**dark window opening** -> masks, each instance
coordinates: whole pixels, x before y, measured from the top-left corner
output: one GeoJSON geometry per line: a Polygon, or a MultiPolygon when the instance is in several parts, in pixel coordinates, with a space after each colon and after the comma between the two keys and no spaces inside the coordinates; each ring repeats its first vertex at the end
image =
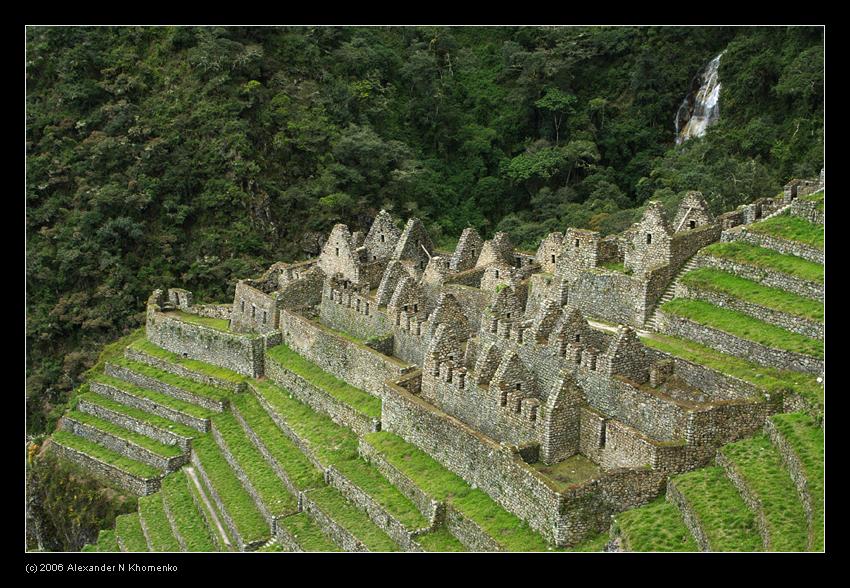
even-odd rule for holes
{"type": "Polygon", "coordinates": [[[335,248],[336,256],[339,256],[339,248],[337,247],[335,248]]]}
{"type": "Polygon", "coordinates": [[[689,224],[690,229],[694,229],[696,226],[696,222],[695,220],[691,220],[690,219],[689,224]]]}
{"type": "Polygon", "coordinates": [[[578,332],[575,336],[575,342],[580,342],[580,335],[578,332]]]}
{"type": "Polygon", "coordinates": [[[652,236],[651,234],[647,233],[646,236],[646,244],[651,244],[652,236]]]}
{"type": "Polygon", "coordinates": [[[267,311],[263,311],[263,324],[266,324],[267,322],[267,311]]]}
{"type": "Polygon", "coordinates": [[[511,317],[511,313],[507,313],[506,318],[510,319],[511,317]]]}
{"type": "Polygon", "coordinates": [[[521,390],[521,383],[517,383],[516,386],[516,390],[519,391],[521,390]]]}
{"type": "Polygon", "coordinates": [[[256,318],[256,306],[252,306],[252,319],[255,318],[256,318]]]}
{"type": "Polygon", "coordinates": [[[606,443],[607,423],[603,421],[601,424],[600,437],[599,448],[605,448],[606,443]]]}
{"type": "Polygon", "coordinates": [[[418,312],[418,304],[414,304],[414,313],[418,312]]]}
{"type": "Polygon", "coordinates": [[[495,277],[498,279],[500,277],[500,273],[499,270],[495,270],[495,277]]]}
{"type": "Polygon", "coordinates": [[[555,254],[551,255],[551,263],[555,263],[556,259],[555,255],[553,255],[555,254]]]}
{"type": "Polygon", "coordinates": [[[575,239],[575,240],[574,244],[577,249],[580,245],[580,243],[579,239],[575,239]]]}
{"type": "Polygon", "coordinates": [[[243,299],[241,302],[241,312],[244,313],[245,309],[245,303],[243,299]]]}
{"type": "Polygon", "coordinates": [[[382,233],[380,236],[380,240],[382,243],[385,242],[385,237],[382,233]]]}

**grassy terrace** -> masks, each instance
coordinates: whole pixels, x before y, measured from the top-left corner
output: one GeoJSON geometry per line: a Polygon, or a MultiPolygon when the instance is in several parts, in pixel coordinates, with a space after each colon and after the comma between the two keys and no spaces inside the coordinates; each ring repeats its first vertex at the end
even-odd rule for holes
{"type": "Polygon", "coordinates": [[[784,273],[803,280],[820,283],[824,282],[824,266],[795,256],[782,254],[770,249],[763,248],[739,241],[715,243],[701,250],[700,254],[706,254],[714,257],[726,259],[741,264],[784,273]]]}
{"type": "MultiPolygon", "coordinates": [[[[208,523],[207,529],[209,530],[217,551],[227,552],[235,549],[233,542],[229,537],[229,530],[225,528],[223,520],[221,529],[213,522],[216,515],[221,522],[221,514],[213,514],[218,512],[216,507],[212,505],[212,499],[210,498],[210,506],[205,502],[200,490],[187,474],[187,479],[189,492],[200,514],[208,523]]],[[[204,484],[198,473],[198,482],[202,485],[204,484]]]]}
{"type": "Polygon", "coordinates": [[[704,290],[708,290],[732,296],[745,301],[778,311],[802,317],[814,321],[823,322],[824,314],[824,307],[823,303],[776,288],[768,287],[753,281],[738,277],[733,274],[710,268],[701,268],[684,274],[681,280],[685,285],[704,290]]]}
{"type": "Polygon", "coordinates": [[[340,551],[339,547],[331,541],[322,533],[320,529],[309,517],[306,513],[302,512],[282,519],[279,524],[295,537],[296,541],[303,550],[309,552],[336,552],[340,551]]]}
{"type": "Polygon", "coordinates": [[[265,506],[273,516],[282,516],[297,511],[297,499],[290,494],[256,447],[246,436],[244,431],[231,412],[216,415],[212,420],[216,429],[224,440],[228,449],[247,476],[265,506]]]}
{"type": "Polygon", "coordinates": [[[427,552],[465,552],[469,550],[456,538],[450,533],[446,527],[442,526],[431,532],[415,537],[415,541],[427,552]]]}
{"type": "Polygon", "coordinates": [[[118,358],[110,362],[139,374],[187,391],[201,397],[205,398],[218,402],[227,402],[230,397],[230,393],[220,388],[197,382],[151,366],[143,363],[123,358],[118,358]]]}
{"type": "Polygon", "coordinates": [[[461,478],[448,470],[427,454],[393,434],[385,432],[368,433],[364,439],[381,453],[386,460],[412,480],[429,495],[438,500],[447,500],[459,511],[476,523],[505,548],[510,551],[548,551],[553,550],[543,538],[519,518],[505,510],[479,489],[474,490],[461,478]]]}
{"type": "Polygon", "coordinates": [[[731,461],[749,488],[761,503],[771,539],[771,551],[806,551],[808,530],[805,514],[794,484],[777,450],[763,434],[750,439],[726,445],[721,450],[722,454],[731,461]]]}
{"type": "Polygon", "coordinates": [[[116,524],[115,531],[116,537],[120,540],[123,545],[125,550],[129,552],[147,552],[149,549],[141,526],[138,512],[122,515],[116,518],[116,524]]]}
{"type": "Polygon", "coordinates": [[[193,500],[189,486],[190,482],[184,472],[181,470],[166,477],[162,483],[162,496],[170,511],[174,520],[176,529],[186,545],[187,552],[208,552],[217,550],[216,546],[210,536],[202,516],[193,500]]]}
{"type": "Polygon", "coordinates": [[[822,405],[824,389],[817,383],[816,376],[792,371],[761,366],[736,357],[724,354],[709,347],[690,341],[670,336],[653,333],[651,336],[642,338],[642,342],[648,346],[681,358],[741,379],[768,392],[780,392],[787,391],[796,393],[810,401],[822,405]]]}
{"type": "Polygon", "coordinates": [[[811,194],[801,197],[801,200],[814,202],[818,203],[817,208],[822,211],[824,210],[825,190],[821,191],[813,194],[811,194]]]}
{"type": "Polygon", "coordinates": [[[706,326],[720,330],[740,338],[755,342],[769,347],[808,355],[822,359],[824,355],[824,342],[794,333],[739,312],[722,308],[700,300],[676,298],[659,307],[665,312],[684,317],[706,326]]]}
{"type": "Polygon", "coordinates": [[[775,415],[770,418],[799,458],[803,466],[812,503],[812,526],[814,533],[813,549],[817,551],[823,550],[824,546],[824,432],[809,415],[802,413],[789,413],[775,415]]]}
{"type": "Polygon", "coordinates": [[[206,435],[193,442],[193,448],[212,485],[215,489],[245,543],[249,543],[269,538],[270,532],[269,526],[249,495],[224,458],[211,435],[206,435]]]}
{"type": "Polygon", "coordinates": [[[315,468],[300,449],[285,435],[281,431],[265,411],[254,396],[250,394],[240,394],[234,396],[232,403],[246,421],[252,430],[262,442],[296,487],[300,490],[320,486],[323,482],[321,472],[315,468]]]}
{"type": "Polygon", "coordinates": [[[134,341],[129,345],[130,348],[141,352],[158,359],[180,366],[191,371],[214,378],[234,383],[242,383],[246,378],[234,371],[196,360],[186,358],[170,352],[155,345],[146,339],[142,338],[134,341]]]}
{"type": "Polygon", "coordinates": [[[674,477],[674,482],[699,519],[699,525],[706,534],[712,551],[739,551],[750,552],[762,550],[762,540],[756,527],[754,515],[747,507],[735,488],[725,475],[721,467],[707,467],[674,477]]]}
{"type": "Polygon", "coordinates": [[[152,551],[161,552],[180,552],[180,546],[173,532],[164,510],[161,492],[139,498],[139,510],[140,516],[144,521],[152,547],[152,551]]]}
{"type": "Polygon", "coordinates": [[[372,552],[392,552],[400,550],[398,545],[385,533],[371,521],[366,513],[360,510],[346,500],[342,494],[333,487],[324,487],[310,492],[309,496],[323,512],[361,541],[372,552]]]}
{"type": "Polygon", "coordinates": [[[96,551],[101,552],[118,552],[121,551],[117,542],[115,530],[111,529],[102,529],[99,533],[98,540],[96,546],[96,551]]]}
{"type": "Polygon", "coordinates": [[[616,523],[625,541],[627,550],[638,552],[697,552],[699,548],[689,530],[685,525],[681,514],[676,506],[666,501],[663,496],[646,505],[616,515],[616,523]]]}
{"type": "Polygon", "coordinates": [[[114,387],[134,396],[146,399],[152,402],[197,418],[205,419],[210,417],[213,412],[198,406],[161,393],[145,389],[123,380],[103,374],[95,377],[91,380],[97,382],[114,387]]]}
{"type": "Polygon", "coordinates": [[[185,322],[199,325],[230,333],[229,324],[228,320],[200,316],[195,314],[188,313],[181,310],[172,310],[164,313],[165,315],[185,322]]]}
{"type": "Polygon", "coordinates": [[[118,426],[110,422],[95,416],[89,414],[76,411],[71,411],[65,416],[81,423],[87,425],[131,443],[139,446],[159,456],[166,458],[176,457],[182,454],[182,450],[178,446],[164,444],[138,433],[118,426]]]}
{"type": "Polygon", "coordinates": [[[192,438],[197,436],[201,433],[194,429],[159,416],[136,408],[121,404],[113,400],[92,392],[87,392],[78,396],[76,400],[83,400],[109,410],[146,423],[158,429],[165,430],[172,432],[183,437],[192,438]]]}
{"type": "Polygon", "coordinates": [[[779,238],[796,241],[822,250],[824,246],[824,227],[787,213],[748,226],[749,231],[779,238]]]}
{"type": "Polygon", "coordinates": [[[148,465],[131,459],[97,444],[72,434],[64,430],[58,430],[53,433],[52,438],[58,444],[84,453],[128,473],[143,479],[155,478],[159,476],[159,470],[148,465]]]}
{"type": "Polygon", "coordinates": [[[399,491],[377,471],[360,458],[357,449],[358,441],[356,435],[347,429],[334,423],[331,419],[314,411],[296,399],[289,396],[286,391],[268,382],[258,382],[255,387],[283,420],[303,439],[310,445],[320,462],[326,466],[334,465],[339,471],[408,528],[412,530],[426,526],[427,522],[412,502],[399,491]]]}
{"type": "Polygon", "coordinates": [[[381,415],[381,403],[380,399],[341,380],[323,370],[318,366],[299,355],[284,344],[269,348],[266,355],[280,365],[298,375],[329,394],[329,395],[359,412],[370,417],[379,419],[381,415]]]}

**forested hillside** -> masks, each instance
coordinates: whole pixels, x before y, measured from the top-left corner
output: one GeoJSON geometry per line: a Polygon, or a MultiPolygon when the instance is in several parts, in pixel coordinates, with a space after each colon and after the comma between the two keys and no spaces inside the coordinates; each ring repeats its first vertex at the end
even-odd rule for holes
{"type": "Polygon", "coordinates": [[[208,301],[229,301],[235,278],[256,275],[270,263],[316,255],[320,236],[340,221],[362,229],[382,206],[399,217],[420,216],[438,243],[451,244],[465,226],[475,226],[487,237],[497,230],[510,231],[516,242],[532,249],[543,234],[575,225],[609,233],[627,228],[646,199],[659,198],[672,207],[686,190],[701,190],[717,212],[778,191],[789,178],[817,175],[823,163],[823,37],[821,28],[673,28],[627,27],[575,28],[77,28],[28,28],[27,39],[27,381],[29,431],[49,433],[83,371],[93,364],[100,346],[142,324],[145,297],[157,286],[181,286],[208,301]],[[674,115],[699,70],[722,50],[720,119],[705,136],[674,147],[674,115]]]}

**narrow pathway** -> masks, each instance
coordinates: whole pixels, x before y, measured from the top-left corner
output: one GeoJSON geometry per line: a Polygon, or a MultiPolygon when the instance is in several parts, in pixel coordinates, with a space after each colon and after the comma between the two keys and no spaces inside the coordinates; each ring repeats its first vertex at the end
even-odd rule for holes
{"type": "Polygon", "coordinates": [[[232,545],[229,540],[227,535],[222,526],[214,509],[208,499],[200,484],[195,471],[193,467],[189,466],[185,466],[184,469],[195,485],[201,498],[204,502],[208,510],[211,515],[216,526],[223,541],[228,547],[232,549],[232,545]]]}
{"type": "MultiPolygon", "coordinates": [[[[591,319],[587,319],[588,324],[593,328],[601,330],[612,333],[617,333],[617,327],[609,324],[599,322],[591,319]]],[[[651,331],[639,329],[635,329],[636,333],[639,337],[651,337],[652,333],[651,331]]]]}

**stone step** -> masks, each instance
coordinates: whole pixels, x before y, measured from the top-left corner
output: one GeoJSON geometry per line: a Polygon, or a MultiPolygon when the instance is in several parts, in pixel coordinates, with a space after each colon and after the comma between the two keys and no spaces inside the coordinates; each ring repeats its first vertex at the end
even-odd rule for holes
{"type": "Polygon", "coordinates": [[[108,421],[89,414],[77,411],[72,411],[63,415],[62,428],[133,460],[147,464],[161,471],[170,472],[177,470],[187,461],[189,455],[176,445],[166,445],[133,431],[119,427],[108,421]]]}
{"type": "Polygon", "coordinates": [[[726,445],[720,449],[717,455],[717,461],[738,491],[745,503],[755,514],[764,549],[768,551],[801,552],[808,549],[808,525],[804,509],[790,475],[783,465],[781,456],[765,435],[758,436],[726,445]]]}
{"type": "Polygon", "coordinates": [[[139,505],[140,522],[148,542],[149,547],[151,552],[172,552],[181,551],[180,543],[174,535],[172,527],[164,509],[162,493],[158,492],[152,495],[140,498],[139,505]]]}
{"type": "Polygon", "coordinates": [[[102,375],[93,379],[89,384],[91,391],[106,397],[116,402],[163,417],[201,432],[208,432],[210,412],[197,406],[154,391],[144,389],[123,380],[102,375]]]}
{"type": "Polygon", "coordinates": [[[51,437],[51,449],[56,451],[63,457],[129,491],[141,496],[151,494],[159,490],[161,474],[159,470],[147,464],[134,460],[66,430],[58,429],[51,437]]]}
{"type": "Polygon", "coordinates": [[[191,439],[199,434],[196,430],[146,411],[116,402],[104,396],[89,391],[76,398],[78,411],[98,417],[115,425],[138,433],[165,445],[176,445],[186,452],[189,451],[191,439]]]}
{"type": "Polygon", "coordinates": [[[815,419],[804,413],[787,413],[772,416],[765,423],[765,433],[780,455],[784,465],[793,481],[807,518],[809,530],[809,548],[813,551],[824,551],[824,431],[815,419]]]}
{"type": "Polygon", "coordinates": [[[271,528],[266,519],[257,507],[252,496],[248,493],[211,436],[204,436],[193,442],[191,460],[199,480],[203,482],[204,491],[215,505],[230,536],[234,538],[239,551],[254,551],[272,536],[271,528]]]}
{"type": "Polygon", "coordinates": [[[115,532],[117,542],[122,552],[148,552],[149,548],[147,542],[140,520],[138,511],[133,513],[122,515],[116,518],[115,532]]]}
{"type": "Polygon", "coordinates": [[[212,533],[198,505],[193,499],[190,484],[194,484],[183,469],[165,478],[162,483],[162,493],[164,510],[172,527],[173,532],[179,543],[182,551],[195,552],[206,552],[217,551],[217,547],[212,537],[212,533]]]}
{"type": "Polygon", "coordinates": [[[761,551],[763,547],[754,514],[744,502],[738,492],[721,467],[707,467],[673,477],[667,483],[667,500],[678,507],[685,523],[702,551],[742,551],[746,552],[761,551]]]}
{"type": "Polygon", "coordinates": [[[126,381],[139,387],[172,397],[183,402],[199,406],[209,411],[222,412],[228,406],[230,392],[177,375],[146,364],[122,358],[105,364],[104,371],[106,375],[126,381]]]}

